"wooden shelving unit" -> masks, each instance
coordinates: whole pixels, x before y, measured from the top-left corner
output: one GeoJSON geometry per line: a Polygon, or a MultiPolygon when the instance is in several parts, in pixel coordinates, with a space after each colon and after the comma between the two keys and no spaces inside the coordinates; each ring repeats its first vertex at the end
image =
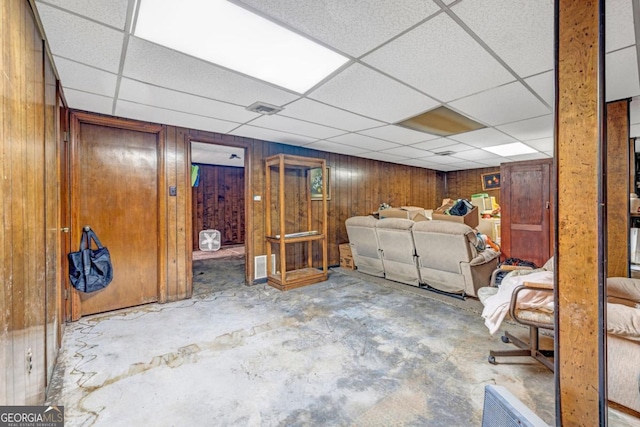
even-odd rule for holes
{"type": "Polygon", "coordinates": [[[322,159],[280,154],[266,158],[266,245],[267,259],[271,259],[274,245],[278,245],[278,259],[276,271],[268,271],[267,281],[269,285],[281,290],[288,290],[327,280],[328,276],[327,247],[327,190],[326,161],[322,159]],[[302,187],[306,189],[304,197],[306,208],[302,207],[294,213],[286,211],[286,197],[285,176],[288,169],[295,169],[304,181],[302,187]],[[312,206],[311,192],[308,175],[310,169],[322,168],[323,192],[321,200],[314,202],[321,204],[319,217],[320,229],[313,229],[312,206]],[[300,243],[307,245],[306,265],[302,268],[287,271],[287,248],[300,243]],[[296,215],[306,210],[306,226],[306,230],[286,230],[287,214],[296,215]],[[321,255],[321,266],[313,266],[313,253],[314,241],[319,243],[321,255]],[[272,222],[272,204],[277,202],[278,218],[278,230],[274,230],[272,222]],[[278,181],[272,183],[271,174],[273,170],[277,170],[278,181]],[[272,185],[277,186],[277,200],[272,199],[272,185]]]}

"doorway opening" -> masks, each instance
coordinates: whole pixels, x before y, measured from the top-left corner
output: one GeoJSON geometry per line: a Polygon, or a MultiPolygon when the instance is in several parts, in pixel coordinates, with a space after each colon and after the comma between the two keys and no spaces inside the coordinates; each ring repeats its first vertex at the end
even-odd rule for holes
{"type": "Polygon", "coordinates": [[[245,254],[246,229],[245,182],[245,148],[202,142],[194,140],[191,144],[192,224],[192,248],[194,261],[207,259],[244,258],[245,254]]]}

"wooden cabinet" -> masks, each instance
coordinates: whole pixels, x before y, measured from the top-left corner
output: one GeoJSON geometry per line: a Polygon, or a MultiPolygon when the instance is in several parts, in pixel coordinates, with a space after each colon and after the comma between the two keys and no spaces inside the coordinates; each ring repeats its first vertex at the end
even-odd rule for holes
{"type": "Polygon", "coordinates": [[[552,176],[553,164],[552,159],[507,163],[501,165],[501,249],[504,258],[515,257],[531,261],[541,267],[553,254],[553,227],[552,220],[553,204],[552,195],[555,181],[552,176]]]}
{"type": "Polygon", "coordinates": [[[326,162],[322,159],[280,154],[266,158],[266,246],[267,259],[271,259],[274,252],[276,256],[276,271],[269,271],[267,278],[268,284],[282,290],[286,290],[304,286],[326,280],[328,276],[327,249],[327,191],[322,191],[318,200],[312,200],[310,174],[313,169],[323,171],[321,189],[327,189],[326,162]],[[320,252],[320,265],[313,265],[314,252],[320,252]]]}

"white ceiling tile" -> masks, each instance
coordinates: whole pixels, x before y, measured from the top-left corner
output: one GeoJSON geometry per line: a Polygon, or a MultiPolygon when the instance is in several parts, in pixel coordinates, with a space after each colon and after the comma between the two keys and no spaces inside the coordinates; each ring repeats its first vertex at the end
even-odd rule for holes
{"type": "Polygon", "coordinates": [[[400,146],[402,147],[390,148],[392,149],[383,150],[382,152],[410,158],[418,158],[423,157],[429,154],[428,151],[412,147],[413,146],[400,146]]]}
{"type": "Polygon", "coordinates": [[[225,102],[237,104],[245,107],[259,101],[279,106],[297,99],[299,96],[258,81],[221,68],[206,62],[171,50],[135,37],[131,37],[129,42],[123,75],[133,79],[225,102]]]}
{"type": "Polygon", "coordinates": [[[376,151],[360,154],[357,156],[360,157],[376,160],[395,163],[407,159],[407,158],[403,156],[399,156],[382,152],[376,151]]]}
{"type": "Polygon", "coordinates": [[[53,54],[67,58],[112,72],[118,72],[123,40],[123,33],[110,28],[62,11],[58,9],[41,3],[38,8],[40,16],[44,26],[49,45],[53,54]]]}
{"type": "Polygon", "coordinates": [[[437,153],[445,151],[452,151],[456,153],[467,151],[474,149],[475,148],[466,144],[458,143],[444,147],[430,150],[431,151],[437,153]]]}
{"type": "Polygon", "coordinates": [[[397,162],[405,165],[418,167],[425,168],[430,168],[434,166],[435,164],[425,161],[427,160],[419,159],[407,159],[405,160],[401,160],[397,162]]]}
{"type": "Polygon", "coordinates": [[[360,64],[354,64],[308,95],[311,98],[357,113],[376,119],[391,123],[402,120],[431,109],[440,104],[432,99],[418,92],[360,64]]]}
{"type": "Polygon", "coordinates": [[[631,102],[630,105],[630,122],[631,124],[635,124],[640,123],[640,97],[634,97],[631,102]]]}
{"type": "Polygon", "coordinates": [[[551,106],[555,105],[554,104],[554,75],[553,71],[549,71],[524,79],[527,84],[541,97],[551,106]]]}
{"type": "Polygon", "coordinates": [[[550,138],[545,138],[527,141],[523,142],[527,145],[539,151],[546,152],[553,151],[554,145],[554,140],[551,136],[550,138]]]}
{"type": "Polygon", "coordinates": [[[459,142],[446,138],[439,138],[432,140],[411,145],[414,147],[426,150],[433,150],[438,148],[456,145],[459,142]]]}
{"type": "Polygon", "coordinates": [[[291,145],[297,145],[299,146],[311,143],[317,140],[317,139],[273,130],[249,125],[244,125],[228,133],[235,135],[267,141],[291,145]]]}
{"type": "Polygon", "coordinates": [[[191,95],[139,82],[125,78],[123,78],[120,85],[119,96],[120,99],[167,109],[181,111],[187,113],[242,123],[260,116],[259,114],[251,112],[242,107],[208,99],[199,96],[191,95]]]}
{"type": "Polygon", "coordinates": [[[291,133],[302,135],[318,139],[324,139],[347,133],[345,131],[320,125],[282,116],[276,114],[274,115],[263,115],[252,121],[250,125],[291,133]]]}
{"type": "Polygon", "coordinates": [[[606,20],[605,21],[606,34],[605,43],[606,52],[608,52],[635,44],[635,34],[633,16],[632,0],[606,0],[605,5],[606,20]]]}
{"type": "Polygon", "coordinates": [[[462,162],[458,162],[454,164],[451,165],[457,168],[455,169],[457,170],[461,170],[476,169],[483,168],[486,166],[484,165],[476,162],[468,161],[464,161],[462,162]]]}
{"type": "Polygon", "coordinates": [[[223,133],[227,133],[239,125],[232,122],[219,120],[207,117],[193,115],[176,111],[172,111],[160,108],[119,100],[116,105],[116,111],[114,115],[127,118],[164,124],[185,127],[198,130],[202,130],[223,133]]]}
{"type": "Polygon", "coordinates": [[[544,154],[545,154],[549,157],[553,157],[552,158],[554,157],[554,152],[552,151],[545,151],[544,154]]]}
{"type": "Polygon", "coordinates": [[[442,101],[449,101],[514,80],[513,76],[446,14],[441,14],[400,37],[365,57],[363,61],[409,84],[442,101]]]}
{"type": "Polygon", "coordinates": [[[553,136],[553,116],[550,115],[540,117],[521,121],[499,126],[496,128],[502,131],[518,140],[523,141],[545,138],[553,136]]]}
{"type": "Polygon", "coordinates": [[[514,138],[499,131],[493,128],[486,128],[478,130],[450,136],[449,138],[461,142],[465,143],[478,148],[497,145],[514,142],[514,138]]]}
{"type": "Polygon", "coordinates": [[[70,89],[64,89],[64,92],[69,108],[105,114],[112,114],[113,98],[111,97],[107,97],[70,89]]]}
{"type": "Polygon", "coordinates": [[[632,124],[630,127],[630,137],[640,137],[640,124],[632,124]]]}
{"type": "Polygon", "coordinates": [[[381,122],[330,106],[321,103],[307,98],[302,98],[286,106],[284,110],[277,114],[284,116],[300,119],[353,132],[381,125],[381,122]]]}
{"type": "Polygon", "coordinates": [[[370,151],[367,149],[359,148],[324,140],[323,141],[319,141],[306,145],[305,144],[305,148],[313,149],[322,151],[329,152],[337,153],[347,155],[356,155],[364,153],[370,151]]]}
{"type": "Polygon", "coordinates": [[[455,154],[455,157],[460,159],[474,161],[481,161],[497,157],[491,153],[481,149],[472,149],[465,151],[459,152],[455,154]]]}
{"type": "Polygon", "coordinates": [[[449,165],[443,164],[439,165],[433,165],[432,169],[443,172],[447,172],[454,171],[458,170],[456,166],[452,164],[449,165]]]}
{"type": "Polygon", "coordinates": [[[606,54],[606,99],[608,102],[640,95],[640,81],[638,73],[637,55],[635,46],[606,54]]]}
{"type": "Polygon", "coordinates": [[[111,97],[115,95],[117,79],[117,75],[59,57],[54,57],[55,64],[59,74],[62,85],[65,89],[75,89],[111,97]]]}
{"type": "Polygon", "coordinates": [[[505,163],[509,161],[509,160],[503,157],[493,157],[495,158],[479,160],[478,163],[488,167],[496,167],[500,166],[501,163],[505,163]]]}
{"type": "Polygon", "coordinates": [[[369,0],[365,2],[358,2],[338,0],[308,1],[290,0],[239,0],[239,3],[244,3],[277,20],[353,56],[357,57],[365,53],[411,26],[426,18],[440,9],[432,2],[421,0],[403,0],[390,6],[387,0],[369,0]]]}
{"type": "Polygon", "coordinates": [[[460,162],[460,159],[455,158],[451,156],[445,156],[433,155],[427,157],[421,158],[424,160],[431,163],[436,164],[452,164],[460,162]]]}
{"type": "Polygon", "coordinates": [[[509,159],[513,161],[521,161],[530,160],[545,159],[551,157],[544,153],[532,153],[530,154],[526,154],[514,156],[510,156],[509,159]]]}
{"type": "Polygon", "coordinates": [[[467,115],[490,125],[497,125],[535,117],[549,113],[550,109],[543,104],[533,95],[520,82],[514,82],[509,84],[492,89],[449,103],[450,106],[467,115]]]}
{"type": "Polygon", "coordinates": [[[39,11],[42,4],[46,3],[60,7],[103,23],[117,28],[120,30],[124,30],[129,0],[90,1],[84,0],[46,0],[45,2],[37,1],[37,7],[39,11]]]}
{"type": "Polygon", "coordinates": [[[199,163],[240,167],[244,167],[244,148],[231,146],[227,146],[197,142],[191,142],[191,159],[192,163],[199,163]],[[234,153],[236,157],[231,158],[234,153]]]}
{"type": "MultiPolygon", "coordinates": [[[[477,35],[521,77],[525,77],[549,70],[553,68],[554,24],[554,8],[552,0],[521,0],[514,2],[506,2],[502,0],[485,0],[481,1],[462,1],[451,8],[471,29],[477,35]]],[[[473,70],[474,66],[468,67],[473,70]]]]}
{"type": "Polygon", "coordinates": [[[399,126],[393,125],[383,126],[358,132],[359,133],[370,136],[401,144],[406,145],[439,138],[439,136],[416,131],[399,126]]]}
{"type": "Polygon", "coordinates": [[[370,150],[380,150],[393,148],[400,146],[394,143],[354,133],[353,133],[343,135],[331,138],[331,141],[345,144],[370,150]]]}

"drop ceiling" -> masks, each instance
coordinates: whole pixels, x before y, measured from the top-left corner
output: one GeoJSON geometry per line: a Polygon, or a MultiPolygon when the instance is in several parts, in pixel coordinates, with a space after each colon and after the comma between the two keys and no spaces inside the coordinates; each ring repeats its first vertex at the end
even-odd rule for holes
{"type": "MultiPolygon", "coordinates": [[[[232,0],[237,4],[348,57],[348,63],[305,93],[297,93],[135,37],[131,31],[140,0],[36,0],[36,4],[70,108],[247,137],[443,171],[493,167],[505,162],[520,160],[523,156],[507,157],[484,151],[484,147],[521,142],[535,150],[527,159],[546,158],[553,156],[553,0],[458,0],[404,0],[396,2],[385,0],[232,0]],[[443,137],[399,127],[395,124],[442,105],[487,126],[479,130],[443,137]],[[281,112],[268,117],[245,109],[258,101],[284,108],[281,112]],[[445,157],[436,153],[453,152],[445,157]]],[[[640,28],[640,5],[637,0],[606,0],[606,100],[639,97],[631,105],[631,137],[640,136],[639,36],[635,33],[634,20],[640,28]]]]}

